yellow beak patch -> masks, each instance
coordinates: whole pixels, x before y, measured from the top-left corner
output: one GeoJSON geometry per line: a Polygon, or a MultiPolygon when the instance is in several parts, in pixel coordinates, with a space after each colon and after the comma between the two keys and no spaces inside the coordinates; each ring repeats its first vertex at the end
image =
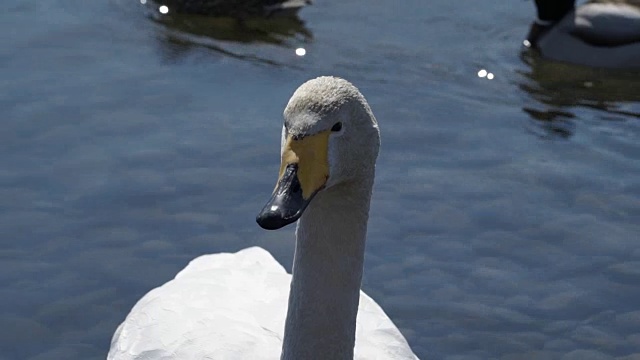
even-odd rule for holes
{"type": "Polygon", "coordinates": [[[279,181],[282,177],[287,166],[291,164],[298,164],[297,176],[301,186],[304,200],[307,200],[318,190],[324,186],[329,176],[328,149],[329,138],[331,131],[327,130],[313,135],[306,136],[301,139],[294,139],[292,135],[288,135],[286,141],[282,154],[279,181]]]}

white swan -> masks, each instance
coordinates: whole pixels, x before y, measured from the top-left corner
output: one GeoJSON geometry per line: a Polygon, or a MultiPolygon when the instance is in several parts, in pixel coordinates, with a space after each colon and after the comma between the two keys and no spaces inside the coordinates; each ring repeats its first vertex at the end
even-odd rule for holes
{"type": "Polygon", "coordinates": [[[538,49],[543,56],[555,60],[596,67],[615,68],[633,68],[640,67],[640,0],[605,0],[591,1],[575,8],[575,0],[535,0],[538,13],[538,17],[532,25],[524,45],[538,49]]]}
{"type": "Polygon", "coordinates": [[[255,247],[232,254],[205,255],[194,260],[172,280],[148,293],[138,302],[115,332],[108,360],[139,359],[305,359],[417,359],[401,334],[381,308],[360,290],[369,207],[379,146],[378,124],[365,99],[354,86],[345,80],[333,77],[321,77],[306,82],[296,90],[285,109],[282,139],[280,177],[271,198],[257,217],[258,224],[267,229],[278,229],[299,219],[296,232],[296,245],[292,276],[265,250],[255,247]]]}

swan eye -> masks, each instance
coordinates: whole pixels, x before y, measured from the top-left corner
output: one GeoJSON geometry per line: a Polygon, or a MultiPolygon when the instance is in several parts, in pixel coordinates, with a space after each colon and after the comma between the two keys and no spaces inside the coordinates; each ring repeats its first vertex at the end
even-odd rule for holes
{"type": "Polygon", "coordinates": [[[341,131],[342,127],[342,123],[341,122],[337,122],[336,125],[335,123],[331,129],[332,132],[337,132],[341,131]]]}

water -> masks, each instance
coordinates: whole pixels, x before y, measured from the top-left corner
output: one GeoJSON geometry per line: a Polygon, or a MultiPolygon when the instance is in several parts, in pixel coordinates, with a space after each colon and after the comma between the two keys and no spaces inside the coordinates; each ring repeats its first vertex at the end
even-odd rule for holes
{"type": "Polygon", "coordinates": [[[277,172],[282,110],[294,89],[306,79],[325,74],[341,75],[355,83],[367,97],[382,127],[382,141],[367,249],[364,289],[384,307],[422,359],[634,359],[640,357],[640,75],[632,72],[605,72],[549,63],[519,52],[534,6],[528,1],[451,2],[410,0],[399,5],[380,0],[320,1],[301,12],[301,22],[255,23],[214,22],[190,17],[163,17],[134,0],[28,2],[5,0],[0,7],[0,108],[3,114],[0,146],[0,359],[104,359],[113,331],[139,297],[169,279],[197,255],[261,245],[291,270],[294,228],[265,233],[253,221],[271,191],[277,172]],[[482,68],[495,75],[492,81],[477,75],[482,68]],[[295,56],[298,46],[307,49],[306,57],[295,56]]]}

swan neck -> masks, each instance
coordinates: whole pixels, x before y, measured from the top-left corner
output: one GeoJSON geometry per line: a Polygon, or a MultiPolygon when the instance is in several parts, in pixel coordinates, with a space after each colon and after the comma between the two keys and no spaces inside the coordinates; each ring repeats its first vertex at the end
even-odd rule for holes
{"type": "Polygon", "coordinates": [[[290,297],[284,335],[282,359],[286,360],[299,359],[353,359],[355,340],[356,321],[363,270],[365,242],[369,208],[373,180],[355,183],[339,185],[323,191],[316,196],[299,221],[296,233],[296,241],[290,297]]]}

